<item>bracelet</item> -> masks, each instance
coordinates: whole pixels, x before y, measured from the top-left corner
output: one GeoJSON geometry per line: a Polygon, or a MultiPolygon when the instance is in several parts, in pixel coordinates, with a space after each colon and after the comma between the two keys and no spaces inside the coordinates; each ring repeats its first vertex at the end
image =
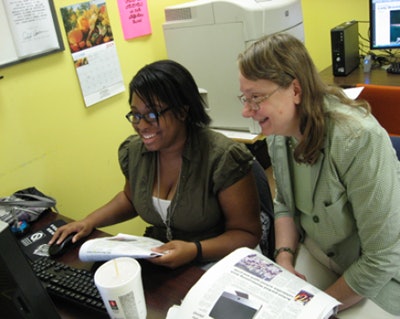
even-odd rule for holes
{"type": "Polygon", "coordinates": [[[194,241],[194,245],[195,244],[197,249],[197,253],[195,258],[194,260],[198,262],[201,262],[203,258],[202,251],[202,247],[200,241],[194,241]]]}
{"type": "Polygon", "coordinates": [[[293,255],[293,256],[295,255],[295,251],[288,247],[281,247],[276,249],[275,248],[274,254],[274,258],[275,260],[277,256],[282,252],[287,252],[293,255]]]}

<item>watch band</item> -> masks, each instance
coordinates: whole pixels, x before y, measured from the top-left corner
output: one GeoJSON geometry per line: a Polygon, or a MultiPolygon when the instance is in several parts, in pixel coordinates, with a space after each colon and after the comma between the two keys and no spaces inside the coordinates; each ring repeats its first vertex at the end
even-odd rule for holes
{"type": "Polygon", "coordinates": [[[275,248],[274,254],[274,258],[275,260],[277,256],[282,252],[287,252],[293,255],[293,256],[295,255],[295,251],[289,247],[280,247],[276,249],[275,248]]]}

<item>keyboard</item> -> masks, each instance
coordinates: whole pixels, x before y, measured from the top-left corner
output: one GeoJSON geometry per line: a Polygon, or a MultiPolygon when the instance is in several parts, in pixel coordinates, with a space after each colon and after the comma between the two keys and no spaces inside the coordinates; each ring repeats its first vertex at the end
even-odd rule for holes
{"type": "Polygon", "coordinates": [[[36,275],[42,283],[51,297],[55,297],[96,312],[107,314],[107,312],[101,297],[94,282],[94,276],[90,271],[71,267],[46,257],[43,257],[32,262],[32,268],[36,275]]]}
{"type": "Polygon", "coordinates": [[[400,62],[392,62],[388,68],[387,69],[387,73],[396,74],[400,74],[400,62]]]}

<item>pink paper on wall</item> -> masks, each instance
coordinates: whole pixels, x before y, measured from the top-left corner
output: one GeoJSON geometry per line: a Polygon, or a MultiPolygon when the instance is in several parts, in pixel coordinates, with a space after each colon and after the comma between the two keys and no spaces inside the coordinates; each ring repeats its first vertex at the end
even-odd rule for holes
{"type": "Polygon", "coordinates": [[[121,21],[125,40],[145,35],[151,34],[151,27],[148,10],[147,4],[147,0],[118,0],[118,3],[121,21]]]}

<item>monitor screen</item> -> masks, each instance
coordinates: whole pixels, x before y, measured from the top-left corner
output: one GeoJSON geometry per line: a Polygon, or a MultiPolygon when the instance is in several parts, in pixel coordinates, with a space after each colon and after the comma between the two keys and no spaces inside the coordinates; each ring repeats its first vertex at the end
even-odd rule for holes
{"type": "Polygon", "coordinates": [[[15,237],[11,232],[7,223],[0,221],[0,304],[1,318],[6,319],[25,319],[60,318],[54,305],[48,294],[34,273],[26,257],[20,247],[15,237]]]}
{"type": "Polygon", "coordinates": [[[400,49],[400,0],[369,0],[370,8],[369,6],[370,16],[370,28],[371,36],[370,49],[400,49]]]}

